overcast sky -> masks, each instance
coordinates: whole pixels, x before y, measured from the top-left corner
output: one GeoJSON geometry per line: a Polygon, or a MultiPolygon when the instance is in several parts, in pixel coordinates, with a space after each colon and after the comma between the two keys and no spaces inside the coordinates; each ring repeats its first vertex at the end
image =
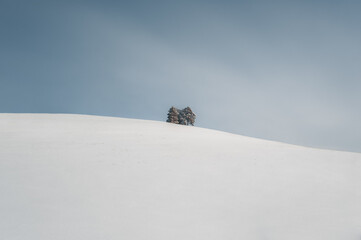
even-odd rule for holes
{"type": "Polygon", "coordinates": [[[133,1],[72,1],[0,0],[0,112],[63,113],[91,114],[164,121],[169,108],[173,105],[179,108],[190,106],[197,115],[196,126],[210,128],[255,137],[308,146],[361,152],[361,1],[334,1],[196,1],[133,1]]]}

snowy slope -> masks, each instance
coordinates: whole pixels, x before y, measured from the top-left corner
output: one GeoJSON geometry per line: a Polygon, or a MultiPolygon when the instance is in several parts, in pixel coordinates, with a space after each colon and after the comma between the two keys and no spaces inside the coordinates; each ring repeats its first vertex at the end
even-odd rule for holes
{"type": "Polygon", "coordinates": [[[322,239],[333,240],[361,240],[361,154],[308,148],[257,139],[211,130],[152,121],[77,115],[23,114],[0,114],[0,239],[9,240],[170,240],[301,240],[322,239]]]}

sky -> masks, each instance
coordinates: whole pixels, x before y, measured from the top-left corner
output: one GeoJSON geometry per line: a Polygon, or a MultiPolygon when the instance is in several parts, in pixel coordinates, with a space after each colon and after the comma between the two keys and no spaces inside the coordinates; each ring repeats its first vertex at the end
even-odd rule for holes
{"type": "Polygon", "coordinates": [[[319,148],[361,152],[361,2],[344,0],[284,1],[207,1],[203,0],[161,1],[106,1],[0,0],[0,113],[77,113],[165,121],[168,109],[172,106],[180,108],[190,106],[197,115],[196,126],[224,131],[254,137],[319,148]]]}

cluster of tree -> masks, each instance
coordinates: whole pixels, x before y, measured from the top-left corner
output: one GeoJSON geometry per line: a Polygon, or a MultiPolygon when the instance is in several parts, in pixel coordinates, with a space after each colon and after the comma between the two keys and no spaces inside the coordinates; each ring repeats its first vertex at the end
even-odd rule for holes
{"type": "Polygon", "coordinates": [[[187,107],[181,110],[176,108],[172,106],[169,110],[168,113],[168,115],[167,122],[184,125],[194,125],[196,116],[193,112],[190,107],[187,107]]]}

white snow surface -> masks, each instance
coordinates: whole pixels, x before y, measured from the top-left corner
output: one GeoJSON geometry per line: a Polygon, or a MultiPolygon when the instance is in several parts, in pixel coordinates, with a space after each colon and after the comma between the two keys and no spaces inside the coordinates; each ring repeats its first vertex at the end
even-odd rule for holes
{"type": "Polygon", "coordinates": [[[309,148],[258,139],[212,130],[153,121],[79,115],[54,114],[0,114],[0,239],[9,240],[214,240],[327,240],[361,240],[361,154],[309,148]]]}

